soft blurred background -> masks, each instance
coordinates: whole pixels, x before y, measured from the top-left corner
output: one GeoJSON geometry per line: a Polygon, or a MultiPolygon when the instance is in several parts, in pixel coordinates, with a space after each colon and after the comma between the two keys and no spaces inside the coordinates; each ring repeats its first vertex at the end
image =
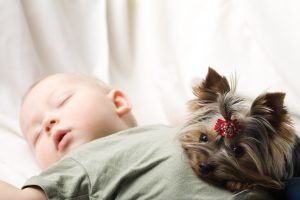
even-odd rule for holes
{"type": "Polygon", "coordinates": [[[26,90],[36,79],[47,74],[58,72],[76,72],[93,75],[122,90],[129,96],[136,116],[140,125],[161,123],[179,127],[186,112],[186,101],[192,97],[191,85],[205,77],[209,65],[220,73],[229,77],[235,75],[238,81],[237,92],[250,101],[262,92],[271,91],[282,91],[286,93],[286,104],[292,115],[298,131],[300,126],[298,119],[300,115],[300,108],[298,104],[300,97],[299,74],[300,76],[300,1],[296,0],[170,0],[0,0],[0,148],[0,178],[20,187],[26,179],[39,171],[28,147],[21,135],[18,124],[18,112],[21,98],[26,90]]]}

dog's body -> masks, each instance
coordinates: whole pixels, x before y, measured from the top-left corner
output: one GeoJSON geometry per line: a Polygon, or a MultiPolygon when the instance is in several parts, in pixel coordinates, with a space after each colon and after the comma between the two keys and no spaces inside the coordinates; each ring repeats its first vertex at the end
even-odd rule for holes
{"type": "Polygon", "coordinates": [[[203,82],[193,88],[193,92],[197,98],[189,102],[189,116],[181,130],[180,138],[184,149],[185,149],[193,169],[200,178],[212,184],[226,188],[232,191],[240,191],[246,189],[266,188],[273,190],[280,190],[284,188],[284,181],[291,177],[300,175],[300,141],[296,134],[291,120],[287,110],[283,104],[285,95],[284,93],[265,93],[257,97],[252,103],[248,105],[245,100],[236,95],[234,89],[230,88],[227,79],[219,74],[210,67],[208,73],[203,82]]]}

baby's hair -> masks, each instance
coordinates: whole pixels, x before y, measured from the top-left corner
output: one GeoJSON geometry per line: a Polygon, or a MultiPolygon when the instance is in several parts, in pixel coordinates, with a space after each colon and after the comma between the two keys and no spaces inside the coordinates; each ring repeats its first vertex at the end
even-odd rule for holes
{"type": "MultiPolygon", "coordinates": [[[[96,77],[95,76],[87,75],[76,73],[65,73],[65,74],[77,76],[81,78],[83,78],[87,80],[92,81],[100,86],[104,93],[107,93],[112,90],[111,89],[108,85],[96,77]]],[[[51,74],[49,75],[43,76],[36,80],[27,90],[23,96],[21,100],[21,103],[23,103],[26,98],[33,88],[41,82],[47,78],[56,74],[51,74]]]]}

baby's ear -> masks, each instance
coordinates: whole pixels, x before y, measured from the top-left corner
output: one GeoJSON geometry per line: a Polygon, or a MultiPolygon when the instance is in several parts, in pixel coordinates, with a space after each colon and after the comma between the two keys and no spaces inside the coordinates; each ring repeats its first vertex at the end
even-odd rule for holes
{"type": "Polygon", "coordinates": [[[122,116],[130,111],[131,111],[131,105],[127,97],[122,91],[118,90],[111,90],[107,96],[111,99],[115,106],[115,110],[117,114],[121,117],[122,116]]]}
{"type": "Polygon", "coordinates": [[[198,98],[194,100],[196,101],[191,102],[190,107],[191,110],[197,109],[200,106],[197,106],[197,100],[202,100],[200,101],[209,103],[217,101],[218,95],[222,95],[227,93],[230,91],[230,87],[226,78],[217,73],[215,70],[209,67],[208,72],[205,79],[199,84],[194,86],[193,89],[193,94],[198,98]]]}
{"type": "Polygon", "coordinates": [[[288,120],[287,117],[287,111],[284,105],[284,103],[285,93],[275,92],[277,93],[265,93],[257,97],[252,104],[251,108],[250,113],[251,116],[259,119],[264,119],[268,121],[276,131],[281,126],[282,122],[286,122],[288,120]]]}

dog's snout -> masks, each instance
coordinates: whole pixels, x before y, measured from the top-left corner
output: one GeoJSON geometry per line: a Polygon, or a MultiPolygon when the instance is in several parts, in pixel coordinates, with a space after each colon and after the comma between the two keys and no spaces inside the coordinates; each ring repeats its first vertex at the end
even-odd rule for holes
{"type": "Polygon", "coordinates": [[[201,164],[200,162],[199,169],[199,170],[202,175],[206,175],[210,173],[212,171],[213,167],[210,165],[204,162],[202,162],[201,164]]]}

